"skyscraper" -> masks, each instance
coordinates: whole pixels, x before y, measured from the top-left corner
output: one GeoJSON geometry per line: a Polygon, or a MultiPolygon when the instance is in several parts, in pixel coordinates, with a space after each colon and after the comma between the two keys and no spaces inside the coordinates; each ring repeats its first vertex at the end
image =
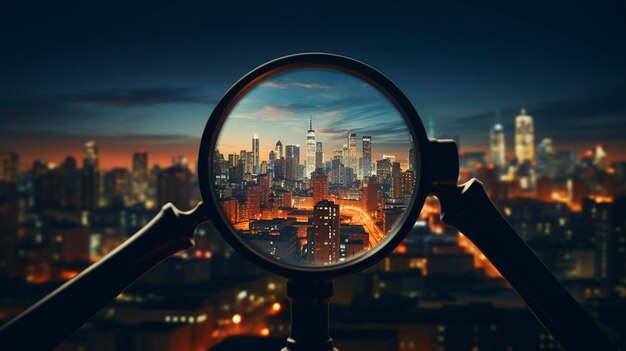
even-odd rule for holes
{"type": "Polygon", "coordinates": [[[329,190],[328,181],[328,177],[321,169],[317,169],[313,174],[312,178],[313,188],[313,203],[317,203],[328,198],[328,188],[329,190]]]}
{"type": "Polygon", "coordinates": [[[253,174],[254,172],[254,154],[252,151],[248,151],[246,154],[246,168],[245,172],[248,173],[253,174]]]}
{"type": "Polygon", "coordinates": [[[237,166],[239,159],[239,155],[235,153],[228,155],[228,163],[229,167],[233,167],[237,166]]]}
{"type": "Polygon", "coordinates": [[[259,169],[260,161],[259,163],[260,155],[259,143],[260,144],[259,136],[255,133],[252,139],[252,153],[253,155],[252,174],[257,174],[259,173],[259,169]]]}
{"type": "Polygon", "coordinates": [[[306,143],[306,151],[305,178],[311,178],[311,173],[315,171],[316,162],[316,149],[315,132],[312,128],[312,115],[310,115],[310,124],[308,132],[307,130],[306,143]]]}
{"type": "Polygon", "coordinates": [[[148,153],[144,150],[139,150],[133,154],[132,159],[131,189],[133,201],[139,203],[143,203],[147,200],[148,184],[148,153]]]}
{"type": "Polygon", "coordinates": [[[340,252],[340,207],[331,201],[324,200],[315,204],[313,214],[313,230],[314,232],[313,239],[314,263],[326,265],[335,263],[339,260],[340,252]]]}
{"type": "Polygon", "coordinates": [[[315,169],[323,169],[324,165],[324,159],[323,146],[322,142],[316,142],[315,162],[315,169]]]}
{"type": "Polygon", "coordinates": [[[516,118],[515,123],[516,127],[515,138],[515,153],[518,163],[521,164],[526,161],[533,163],[535,157],[534,152],[534,135],[533,118],[526,114],[526,109],[522,108],[519,115],[516,118]]]}
{"type": "Polygon", "coordinates": [[[75,209],[80,207],[80,174],[77,167],[77,160],[72,156],[68,156],[60,166],[58,174],[59,178],[58,189],[57,189],[60,193],[60,203],[61,207],[75,209]]]}
{"type": "Polygon", "coordinates": [[[93,209],[98,205],[99,197],[100,177],[98,167],[98,147],[94,141],[88,141],[85,145],[85,154],[83,160],[83,167],[81,175],[81,207],[88,209],[93,209]]]}
{"type": "MultiPolygon", "coordinates": [[[[108,200],[109,204],[113,204],[122,206],[126,205],[129,191],[130,180],[131,176],[127,168],[120,167],[116,167],[106,173],[104,187],[105,185],[105,195],[108,200]]],[[[187,204],[184,208],[188,208],[190,204],[187,204]]]]}
{"type": "Polygon", "coordinates": [[[248,185],[246,189],[246,199],[248,215],[248,218],[259,218],[261,213],[260,207],[261,203],[261,187],[258,185],[248,185]]]}
{"type": "Polygon", "coordinates": [[[490,132],[491,163],[497,167],[504,167],[506,162],[505,155],[506,151],[505,140],[505,135],[503,130],[503,126],[499,123],[496,123],[492,128],[490,132]]]}
{"type": "Polygon", "coordinates": [[[286,172],[286,178],[294,180],[298,178],[298,166],[300,163],[300,150],[299,145],[286,145],[285,148],[286,172]]]}
{"type": "Polygon", "coordinates": [[[258,184],[260,193],[260,205],[264,207],[265,207],[269,206],[269,202],[271,187],[271,180],[270,175],[266,174],[260,174],[257,179],[258,184]]]}
{"type": "Polygon", "coordinates": [[[372,171],[371,148],[371,136],[363,136],[362,139],[363,161],[363,168],[362,172],[363,178],[367,178],[372,175],[372,171]]]}
{"type": "Polygon", "coordinates": [[[277,159],[279,159],[284,158],[283,147],[282,141],[278,140],[275,146],[275,148],[277,159]]]}
{"type": "Polygon", "coordinates": [[[83,168],[91,167],[97,170],[99,168],[98,151],[98,147],[95,141],[89,141],[85,143],[85,153],[83,161],[83,168]]]}
{"type": "Polygon", "coordinates": [[[270,150],[268,157],[269,162],[268,163],[269,170],[273,171],[274,169],[276,159],[276,153],[274,150],[270,150]]]}
{"type": "Polygon", "coordinates": [[[377,164],[376,171],[377,183],[385,187],[389,186],[391,183],[391,172],[392,164],[391,159],[387,158],[382,159],[384,160],[377,160],[376,163],[377,164]]]}
{"type": "Polygon", "coordinates": [[[357,135],[354,133],[350,133],[347,130],[347,152],[348,158],[347,162],[344,158],[344,163],[346,167],[351,167],[356,174],[357,168],[357,162],[358,158],[357,153],[357,135]]]}
{"type": "Polygon", "coordinates": [[[159,175],[157,193],[157,201],[159,206],[161,206],[168,202],[172,202],[176,207],[182,210],[186,210],[189,209],[191,200],[191,191],[192,175],[186,163],[182,160],[179,162],[173,162],[172,166],[162,171],[159,175]]]}
{"type": "Polygon", "coordinates": [[[403,194],[402,189],[402,173],[401,166],[399,162],[394,162],[392,165],[391,174],[392,186],[391,190],[391,194],[393,198],[400,198],[403,194]]]}
{"type": "Polygon", "coordinates": [[[19,154],[12,152],[2,152],[0,155],[0,181],[16,181],[18,177],[19,171],[19,154]]]}

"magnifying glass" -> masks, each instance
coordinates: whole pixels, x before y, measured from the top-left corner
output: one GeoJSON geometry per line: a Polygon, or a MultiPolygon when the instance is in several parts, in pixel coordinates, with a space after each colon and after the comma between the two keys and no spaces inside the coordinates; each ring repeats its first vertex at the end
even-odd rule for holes
{"type": "Polygon", "coordinates": [[[361,271],[385,257],[402,241],[417,219],[427,195],[436,195],[441,203],[443,221],[456,227],[478,246],[521,297],[539,320],[566,349],[612,349],[612,345],[591,319],[517,235],[487,197],[482,185],[475,179],[458,187],[458,154],[454,141],[428,139],[418,113],[406,96],[391,80],[370,66],[347,57],[318,53],[308,53],[288,56],[269,62],[251,71],[230,88],[214,108],[203,133],[198,160],[198,176],[203,202],[191,211],[183,212],[169,204],[145,227],[118,248],[0,328],[0,342],[16,349],[48,349],[55,346],[132,283],[164,259],[193,245],[193,231],[200,223],[210,221],[233,248],[258,266],[288,279],[287,294],[291,299],[292,327],[284,351],[334,349],[328,329],[328,303],[332,293],[332,279],[361,271]],[[37,329],[37,339],[30,336],[37,329]]]}

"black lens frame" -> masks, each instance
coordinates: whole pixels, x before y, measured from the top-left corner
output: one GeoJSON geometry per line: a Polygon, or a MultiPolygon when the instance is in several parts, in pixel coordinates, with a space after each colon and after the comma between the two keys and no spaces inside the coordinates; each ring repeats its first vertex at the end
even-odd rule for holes
{"type": "Polygon", "coordinates": [[[392,252],[403,240],[416,222],[430,188],[430,178],[426,169],[428,152],[428,139],[420,117],[414,107],[404,93],[387,77],[372,67],[361,62],[344,56],[325,53],[302,53],[279,58],[264,64],[251,71],[234,84],[218,102],[206,124],[202,137],[199,152],[197,167],[200,188],[202,197],[209,210],[208,216],[222,236],[235,250],[253,263],[273,273],[292,279],[327,280],[357,272],[371,266],[392,252]],[[217,197],[213,190],[214,184],[211,174],[210,166],[212,162],[216,142],[222,125],[229,114],[242,97],[259,83],[272,76],[299,69],[327,69],[346,73],[359,78],[372,85],[387,97],[402,115],[412,135],[415,153],[415,180],[414,195],[403,217],[404,223],[391,234],[387,233],[391,238],[385,240],[369,251],[347,262],[326,266],[299,266],[286,264],[256,252],[241,240],[224,216],[217,197]]]}

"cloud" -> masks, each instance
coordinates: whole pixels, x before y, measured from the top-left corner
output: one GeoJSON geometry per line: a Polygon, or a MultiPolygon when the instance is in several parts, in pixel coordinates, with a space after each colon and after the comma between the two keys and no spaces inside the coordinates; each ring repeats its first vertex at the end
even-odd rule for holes
{"type": "Polygon", "coordinates": [[[107,90],[94,93],[68,97],[68,102],[79,104],[89,104],[119,107],[140,107],[174,103],[200,103],[204,104],[217,102],[198,92],[197,89],[188,87],[180,88],[158,87],[156,88],[124,89],[107,90]]]}
{"type": "Polygon", "coordinates": [[[261,86],[266,87],[277,89],[287,89],[289,86],[289,84],[281,83],[277,83],[273,81],[266,81],[261,84],[261,86]]]}
{"type": "Polygon", "coordinates": [[[315,109],[317,107],[309,104],[297,103],[291,104],[267,104],[258,109],[247,112],[239,112],[235,109],[228,117],[229,118],[237,119],[258,120],[269,122],[280,122],[284,124],[292,124],[295,122],[293,118],[298,115],[315,109]]]}
{"type": "Polygon", "coordinates": [[[307,83],[295,82],[290,84],[292,85],[292,86],[309,89],[327,89],[331,88],[329,85],[316,83],[307,83]]]}
{"type": "Polygon", "coordinates": [[[270,88],[279,89],[287,89],[290,87],[294,87],[308,89],[330,89],[331,87],[330,85],[318,83],[293,82],[285,83],[280,83],[273,81],[266,81],[261,84],[261,86],[270,88]]]}
{"type": "Polygon", "coordinates": [[[88,133],[95,128],[102,131],[119,131],[137,124],[145,117],[152,120],[154,116],[148,111],[132,112],[134,108],[156,106],[161,104],[182,103],[199,103],[205,104],[212,103],[210,99],[197,88],[153,88],[131,89],[117,89],[88,93],[81,92],[65,94],[29,95],[21,95],[0,97],[0,130],[11,133],[19,131],[70,132],[81,132],[88,133]]]}

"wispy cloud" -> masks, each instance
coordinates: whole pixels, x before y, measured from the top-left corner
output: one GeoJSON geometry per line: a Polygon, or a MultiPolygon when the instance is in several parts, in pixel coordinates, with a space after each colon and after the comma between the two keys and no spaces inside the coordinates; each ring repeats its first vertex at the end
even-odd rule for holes
{"type": "Polygon", "coordinates": [[[139,107],[175,103],[199,103],[203,104],[214,103],[216,101],[199,92],[196,88],[185,87],[181,88],[161,87],[156,88],[122,89],[108,90],[87,94],[72,96],[68,98],[68,102],[79,104],[91,104],[118,107],[139,107]]]}
{"type": "Polygon", "coordinates": [[[330,85],[318,83],[293,82],[281,83],[272,81],[267,81],[263,83],[262,82],[261,86],[270,88],[279,89],[287,89],[290,87],[294,87],[308,89],[330,89],[331,87],[330,85]]]}

